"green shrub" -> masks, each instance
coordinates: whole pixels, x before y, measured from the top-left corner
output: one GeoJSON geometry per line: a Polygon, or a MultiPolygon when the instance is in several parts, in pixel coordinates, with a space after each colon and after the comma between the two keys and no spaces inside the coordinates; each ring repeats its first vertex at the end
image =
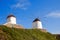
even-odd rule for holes
{"type": "Polygon", "coordinates": [[[5,27],[7,26],[0,25],[0,31],[1,29],[0,36],[0,40],[2,39],[3,40],[56,40],[55,37],[56,36],[51,35],[53,34],[41,32],[39,29],[21,29],[11,28],[5,27]]]}

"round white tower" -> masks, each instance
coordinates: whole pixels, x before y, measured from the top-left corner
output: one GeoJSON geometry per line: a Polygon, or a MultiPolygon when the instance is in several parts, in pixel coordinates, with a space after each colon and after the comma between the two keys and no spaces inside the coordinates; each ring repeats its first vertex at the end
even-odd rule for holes
{"type": "Polygon", "coordinates": [[[10,14],[7,18],[7,23],[14,24],[16,24],[16,17],[14,15],[10,14]]]}
{"type": "Polygon", "coordinates": [[[37,28],[38,29],[42,29],[42,25],[41,21],[37,18],[33,21],[33,25],[32,25],[34,30],[35,29],[37,28]]]}

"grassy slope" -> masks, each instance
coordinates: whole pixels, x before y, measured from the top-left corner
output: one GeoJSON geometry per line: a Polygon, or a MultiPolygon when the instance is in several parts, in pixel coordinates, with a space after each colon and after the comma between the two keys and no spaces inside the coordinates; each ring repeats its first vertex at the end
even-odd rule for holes
{"type": "Polygon", "coordinates": [[[52,34],[48,33],[41,32],[40,30],[36,29],[13,29],[15,28],[11,29],[13,28],[8,28],[4,26],[0,25],[0,40],[56,40],[54,36],[52,34]]]}

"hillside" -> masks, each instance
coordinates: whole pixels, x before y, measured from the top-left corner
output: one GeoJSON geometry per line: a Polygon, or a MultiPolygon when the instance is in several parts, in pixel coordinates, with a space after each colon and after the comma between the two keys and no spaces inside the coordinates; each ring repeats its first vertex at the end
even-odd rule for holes
{"type": "Polygon", "coordinates": [[[9,28],[5,27],[7,26],[0,25],[0,40],[56,40],[55,37],[56,36],[51,35],[53,34],[41,32],[40,30],[36,29],[21,29],[9,28]]]}

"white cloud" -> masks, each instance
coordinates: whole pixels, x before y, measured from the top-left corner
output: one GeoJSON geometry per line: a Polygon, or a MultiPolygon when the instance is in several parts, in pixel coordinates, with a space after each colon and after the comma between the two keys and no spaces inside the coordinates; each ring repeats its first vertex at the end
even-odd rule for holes
{"type": "Polygon", "coordinates": [[[60,12],[52,12],[48,14],[44,17],[49,17],[56,18],[60,18],[60,12]]]}
{"type": "Polygon", "coordinates": [[[15,9],[18,8],[25,10],[29,7],[31,3],[27,0],[18,0],[17,3],[12,5],[11,8],[15,9]]]}

